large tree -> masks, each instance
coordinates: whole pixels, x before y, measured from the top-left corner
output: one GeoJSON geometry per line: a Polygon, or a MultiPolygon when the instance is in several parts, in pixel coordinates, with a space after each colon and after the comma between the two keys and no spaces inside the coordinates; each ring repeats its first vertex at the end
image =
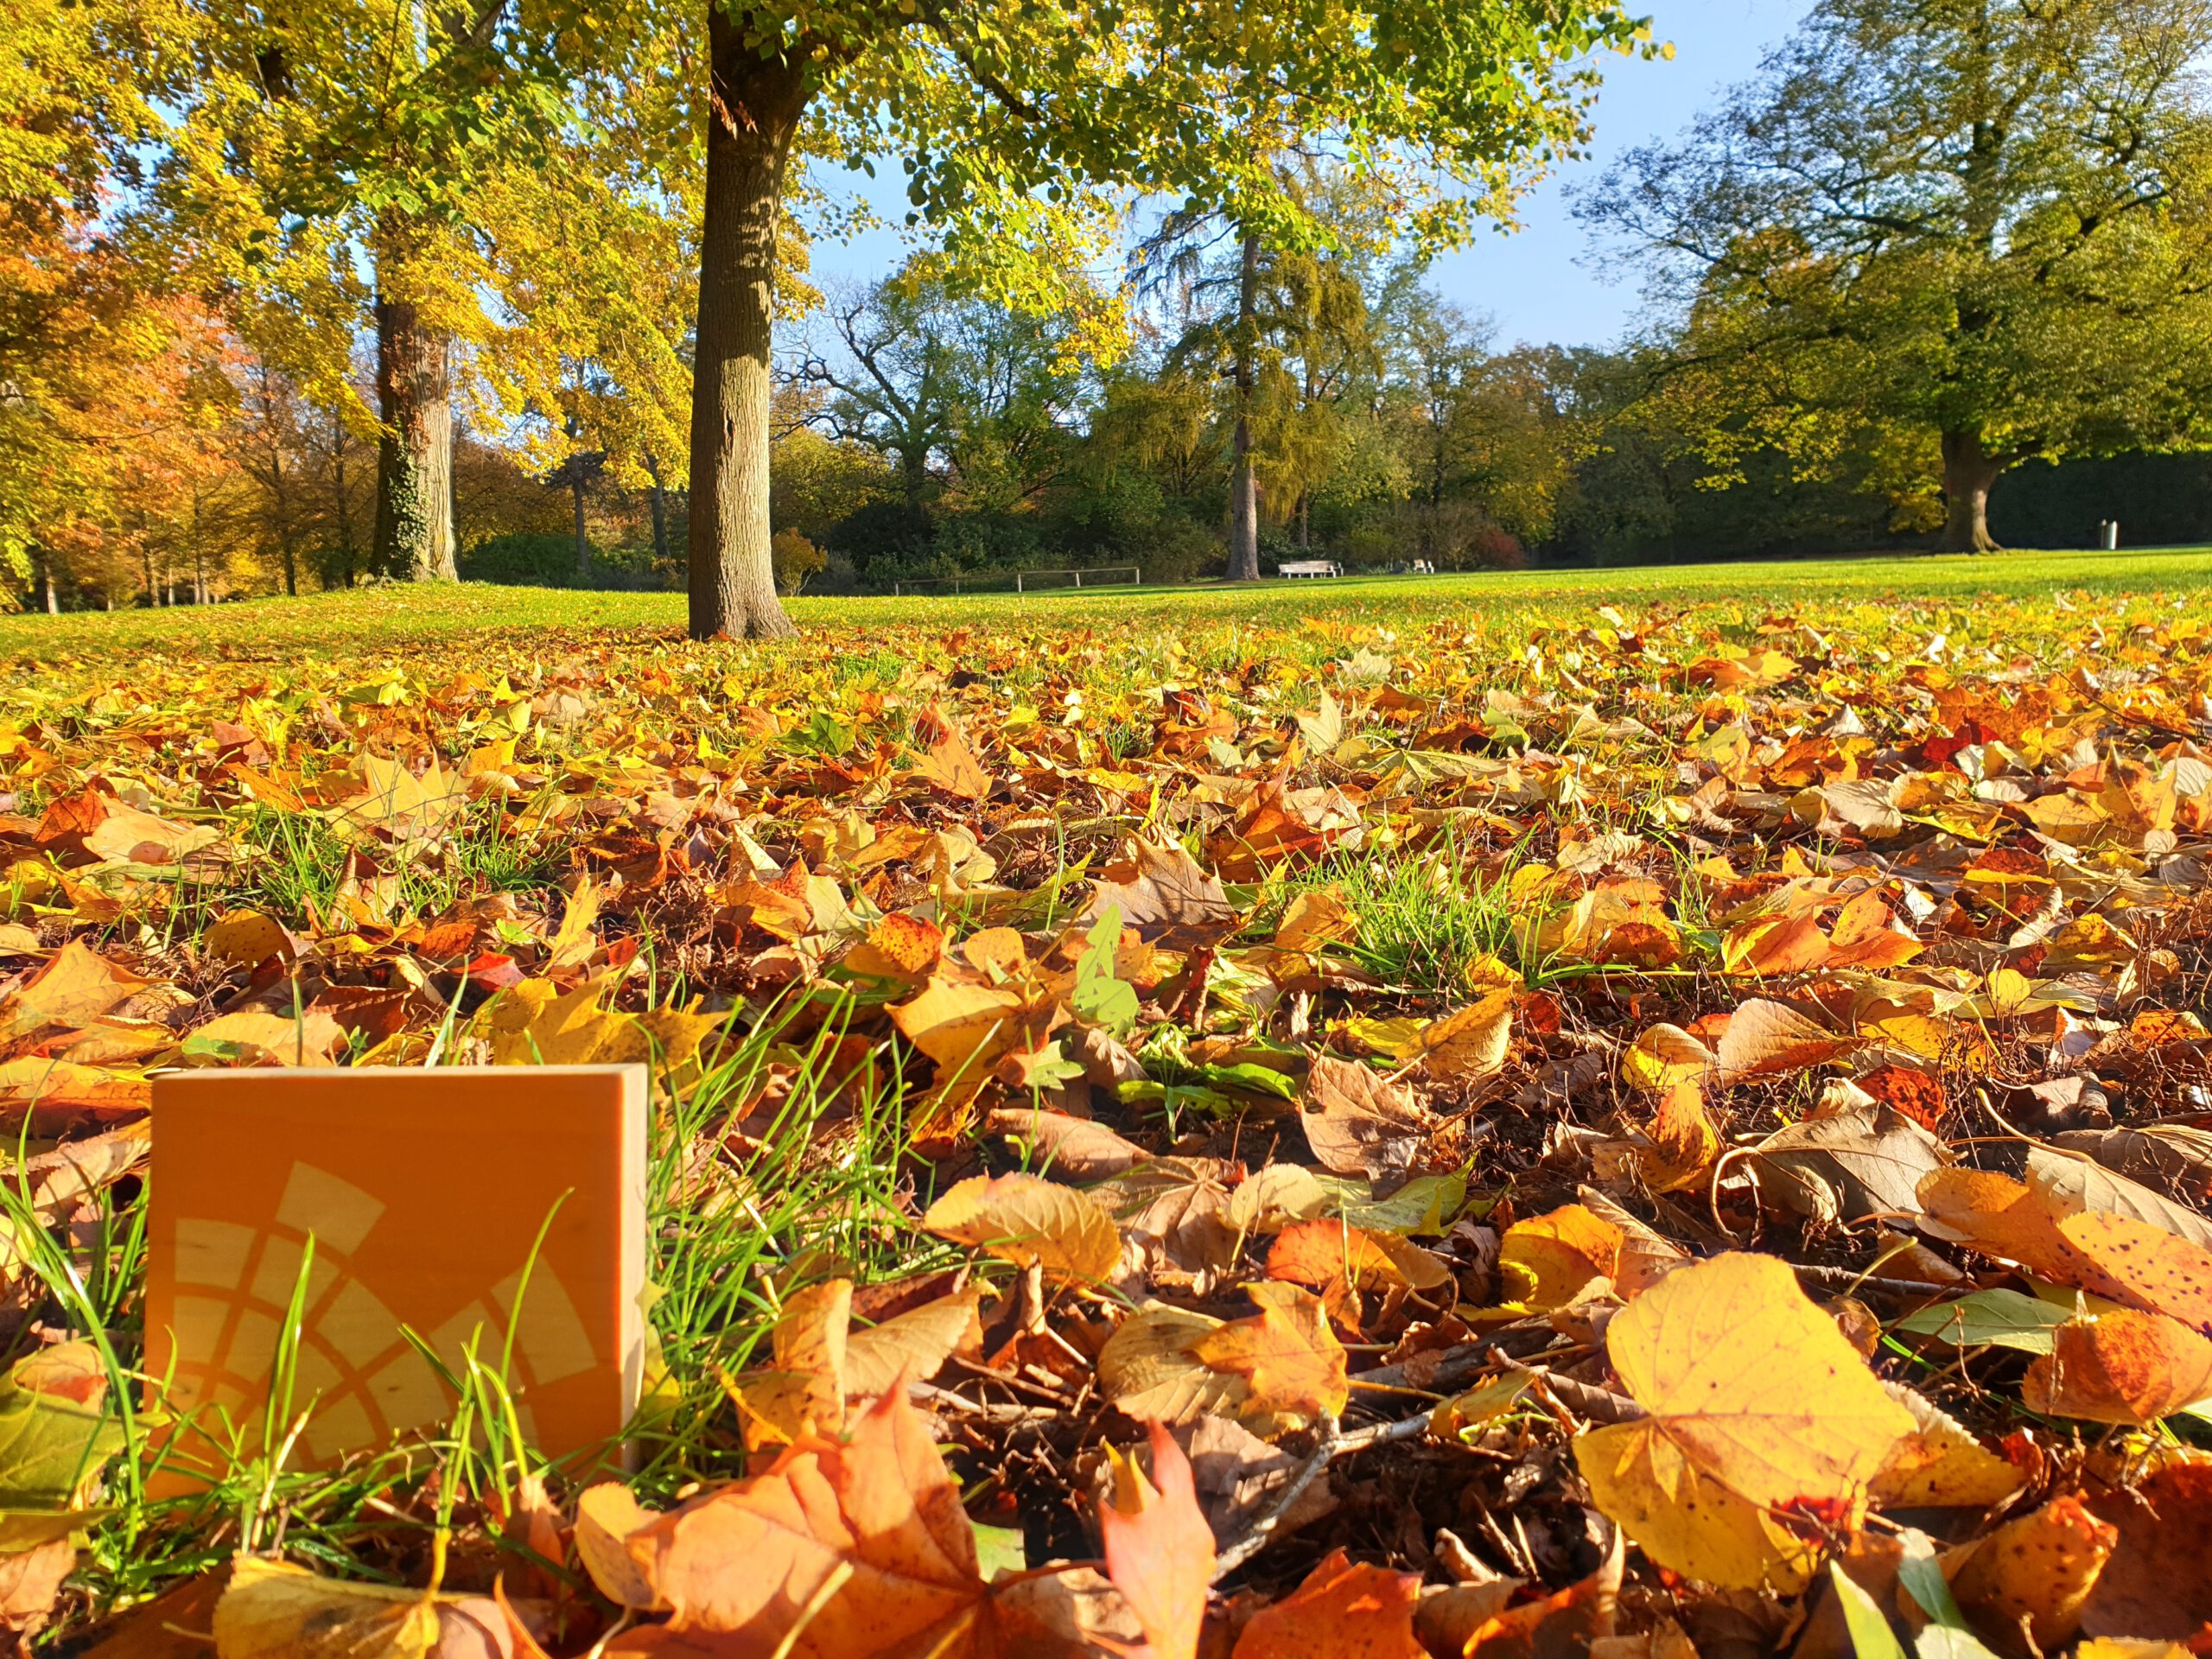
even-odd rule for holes
{"type": "Polygon", "coordinates": [[[1582,204],[1585,216],[1648,251],[1677,333],[1656,387],[1726,476],[1759,448],[1778,448],[1804,464],[1858,453],[1907,501],[1940,493],[1944,547],[1959,551],[1991,548],[1986,505],[1994,482],[2019,461],[2186,443],[2199,435],[2212,315],[2207,187],[2212,156],[2198,67],[2212,42],[2212,0],[1821,0],[1751,83],[1675,145],[1637,149],[1582,204]]]}
{"type": "MultiPolygon", "coordinates": [[[[1408,232],[1433,240],[1461,234],[1476,210],[1502,205],[1527,166],[1579,141],[1591,51],[1634,42],[1641,27],[1612,0],[1306,0],[1258,10],[1242,0],[1140,0],[1107,9],[1080,0],[826,0],[756,5],[709,0],[707,162],[691,456],[690,623],[694,636],[779,634],[791,630],[775,595],[768,539],[771,357],[780,203],[793,148],[810,111],[826,118],[822,147],[857,162],[887,145],[904,155],[917,213],[943,223],[955,257],[989,267],[993,226],[1035,218],[1090,191],[1136,181],[1198,208],[1224,207],[1250,235],[1287,247],[1315,238],[1314,218],[1279,175],[1282,153],[1325,152],[1407,184],[1408,232]]],[[[1018,264],[1000,260],[997,298],[1033,299],[1018,264]]],[[[1008,250],[1036,240],[1014,233],[998,242],[1008,250]]]]}
{"type": "MultiPolygon", "coordinates": [[[[564,17],[579,53],[577,22],[564,3],[525,14],[520,0],[301,0],[282,6],[194,0],[188,69],[180,72],[156,198],[165,210],[165,234],[187,252],[201,288],[243,306],[327,313],[333,281],[342,286],[358,258],[374,273],[364,321],[373,334],[378,460],[372,563],[385,575],[448,580],[454,575],[452,468],[457,336],[486,332],[470,236],[480,193],[499,169],[541,156],[570,114],[558,51],[564,17]]],[[[305,350],[283,365],[318,398],[353,399],[351,327],[292,337],[305,350]]]]}

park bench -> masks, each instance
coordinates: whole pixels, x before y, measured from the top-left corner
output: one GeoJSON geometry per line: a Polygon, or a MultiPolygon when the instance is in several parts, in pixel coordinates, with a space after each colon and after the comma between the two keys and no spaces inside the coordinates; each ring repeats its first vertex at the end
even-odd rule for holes
{"type": "Polygon", "coordinates": [[[1340,563],[1329,560],[1307,560],[1281,563],[1279,566],[1279,576],[1288,579],[1333,578],[1343,575],[1340,563]]]}

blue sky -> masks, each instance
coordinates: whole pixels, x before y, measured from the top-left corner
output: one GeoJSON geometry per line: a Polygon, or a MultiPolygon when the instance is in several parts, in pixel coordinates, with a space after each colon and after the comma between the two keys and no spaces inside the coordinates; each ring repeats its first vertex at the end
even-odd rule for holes
{"type": "MultiPolygon", "coordinates": [[[[1494,317],[1501,346],[1520,341],[1604,346],[1618,340],[1637,310],[1639,296],[1632,270],[1614,281],[1592,256],[1587,236],[1567,209],[1566,186],[1600,176],[1611,160],[1638,143],[1674,136],[1711,103],[1716,92],[1754,73],[1764,53],[1809,10],[1810,0],[1649,0],[1656,35],[1677,48],[1673,61],[1605,60],[1605,83],[1595,109],[1596,136],[1591,156],[1546,179],[1524,201],[1522,229],[1506,237],[1484,229],[1469,248],[1439,259],[1431,274],[1431,285],[1464,310],[1494,317]]],[[[902,257],[899,237],[885,230],[841,243],[817,242],[811,253],[817,278],[868,280],[887,273],[902,257]]],[[[886,216],[895,220],[906,207],[895,168],[884,168],[877,182],[854,175],[845,184],[862,186],[886,216]]],[[[841,181],[824,176],[819,181],[835,190],[841,181]]]]}

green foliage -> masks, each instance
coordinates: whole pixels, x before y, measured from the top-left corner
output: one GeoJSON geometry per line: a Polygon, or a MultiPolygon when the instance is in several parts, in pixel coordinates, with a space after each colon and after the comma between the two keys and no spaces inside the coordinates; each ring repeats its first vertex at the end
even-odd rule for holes
{"type": "Polygon", "coordinates": [[[1952,548],[1987,545],[1983,518],[1990,484],[2021,460],[2193,443],[2206,436],[2203,365],[2211,340],[2212,131],[2196,71],[2212,41],[2212,5],[2037,4],[2023,0],[1822,0],[1767,69],[1675,147],[1637,150],[1584,202],[1587,216],[1650,253],[1658,290],[1680,324],[1648,394],[1726,480],[1762,449],[1779,450],[1802,471],[1855,463],[1860,477],[1892,497],[1906,524],[1943,524],[1952,548]]]}

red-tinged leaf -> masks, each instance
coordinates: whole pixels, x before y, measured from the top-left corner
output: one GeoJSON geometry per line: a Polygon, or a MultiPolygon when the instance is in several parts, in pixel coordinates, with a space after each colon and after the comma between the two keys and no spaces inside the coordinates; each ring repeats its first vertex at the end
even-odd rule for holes
{"type": "Polygon", "coordinates": [[[464,970],[469,983],[487,993],[495,992],[522,982],[528,976],[510,955],[486,952],[472,960],[464,970]]]}
{"type": "Polygon", "coordinates": [[[1198,1503],[1190,1463],[1166,1428],[1156,1421],[1151,1425],[1152,1478],[1149,1483],[1131,1458],[1116,1458],[1115,1492],[1098,1514],[1109,1577],[1128,1602],[1151,1645],[1154,1659],[1195,1659],[1216,1559],[1213,1535],[1198,1503]]]}

